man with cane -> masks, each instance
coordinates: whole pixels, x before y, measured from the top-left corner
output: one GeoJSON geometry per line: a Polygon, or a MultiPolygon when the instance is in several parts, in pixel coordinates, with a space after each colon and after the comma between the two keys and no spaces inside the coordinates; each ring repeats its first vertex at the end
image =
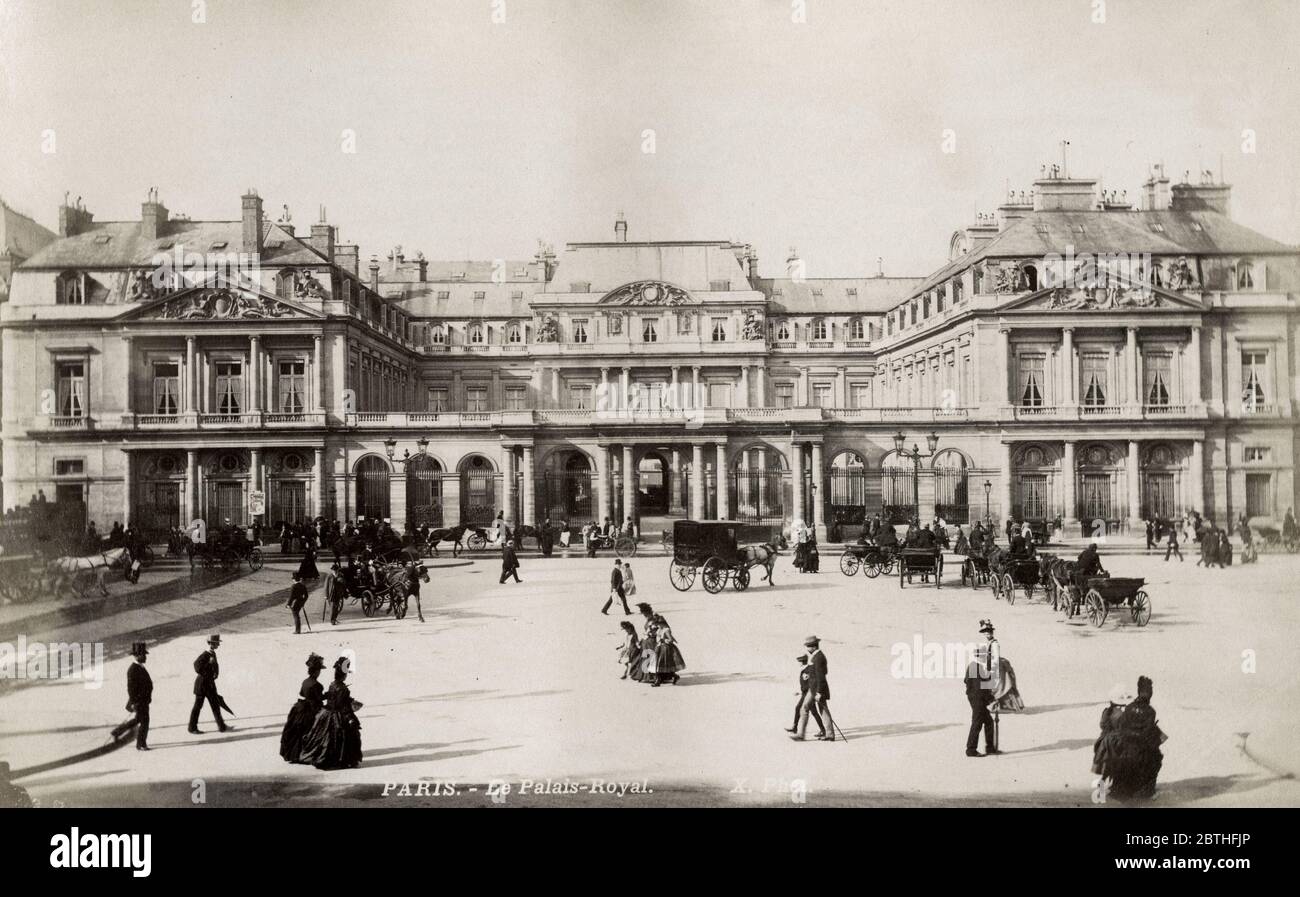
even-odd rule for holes
{"type": "Polygon", "coordinates": [[[834,741],[837,728],[833,720],[829,707],[830,689],[827,677],[828,665],[825,653],[820,648],[820,639],[815,636],[808,636],[803,645],[809,649],[808,660],[812,668],[812,677],[807,691],[804,696],[798,732],[790,736],[792,740],[805,741],[809,718],[814,706],[827,726],[826,736],[816,736],[819,740],[834,741]]]}
{"type": "MultiPolygon", "coordinates": [[[[302,611],[308,599],[308,593],[306,585],[302,581],[301,570],[297,570],[292,573],[293,584],[286,606],[291,610],[294,620],[295,634],[301,634],[301,621],[309,616],[302,611]]],[[[307,624],[310,632],[310,622],[307,618],[307,624]]]]}
{"type": "Polygon", "coordinates": [[[1000,664],[999,653],[992,623],[988,620],[981,620],[980,632],[987,636],[987,644],[976,649],[975,655],[968,664],[964,681],[968,703],[971,709],[971,722],[966,745],[966,757],[979,757],[1000,754],[998,747],[998,726],[996,693],[1000,664]],[[982,727],[984,734],[986,754],[981,754],[978,750],[979,733],[982,727]]]}

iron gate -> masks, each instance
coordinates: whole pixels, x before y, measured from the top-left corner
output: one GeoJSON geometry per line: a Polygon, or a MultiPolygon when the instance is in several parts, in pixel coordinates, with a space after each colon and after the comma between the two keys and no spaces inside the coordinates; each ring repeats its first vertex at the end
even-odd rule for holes
{"type": "Polygon", "coordinates": [[[732,519],[747,523],[781,524],[785,517],[784,487],[785,481],[784,473],[779,470],[748,470],[741,469],[732,471],[729,484],[729,504],[732,519]]]}
{"type": "Polygon", "coordinates": [[[406,478],[407,518],[409,523],[416,526],[442,527],[444,519],[442,493],[442,472],[437,462],[426,456],[418,456],[407,463],[406,478]]]}
{"type": "Polygon", "coordinates": [[[935,488],[935,514],[950,524],[962,524],[969,523],[969,481],[967,469],[963,468],[938,468],[934,470],[935,488]]]}
{"type": "MultiPolygon", "coordinates": [[[[573,527],[595,522],[592,489],[592,476],[590,471],[549,471],[543,474],[542,489],[544,505],[539,516],[549,516],[554,524],[566,519],[573,527]]],[[[617,492],[621,514],[621,488],[617,492]]]]}
{"type": "Polygon", "coordinates": [[[460,522],[478,526],[486,526],[491,524],[495,518],[496,510],[496,472],[489,468],[468,470],[461,473],[461,509],[460,522]]]}

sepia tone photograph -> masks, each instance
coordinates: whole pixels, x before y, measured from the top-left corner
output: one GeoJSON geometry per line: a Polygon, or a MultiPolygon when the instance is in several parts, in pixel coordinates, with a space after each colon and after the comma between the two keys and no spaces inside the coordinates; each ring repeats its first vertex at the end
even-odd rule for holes
{"type": "MultiPolygon", "coordinates": [[[[1300,4],[1286,0],[373,0],[0,0],[0,808],[1070,808],[1077,812],[1300,807],[1300,533],[1295,516],[1300,425],[1300,4]]],[[[95,866],[73,833],[49,864],[95,866]]]]}

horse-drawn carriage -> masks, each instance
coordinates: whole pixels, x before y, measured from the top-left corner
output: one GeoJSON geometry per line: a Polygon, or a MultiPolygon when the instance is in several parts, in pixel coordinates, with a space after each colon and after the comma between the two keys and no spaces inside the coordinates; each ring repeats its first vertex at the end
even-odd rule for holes
{"type": "Polygon", "coordinates": [[[584,543],[589,550],[594,546],[595,550],[613,549],[617,557],[622,558],[632,557],[636,554],[637,548],[636,540],[631,536],[621,532],[609,534],[603,533],[597,528],[589,528],[584,534],[584,543]]]}
{"type": "MultiPolygon", "coordinates": [[[[341,604],[345,600],[352,604],[359,604],[364,616],[371,617],[381,613],[391,613],[398,620],[405,618],[413,588],[408,564],[394,562],[382,563],[378,561],[358,566],[353,573],[342,576],[337,587],[341,590],[336,601],[341,604]]],[[[428,569],[421,564],[419,568],[419,582],[429,582],[428,569]]]]}
{"type": "Polygon", "coordinates": [[[849,546],[842,554],[840,560],[840,569],[844,575],[853,576],[860,570],[869,578],[874,578],[882,574],[889,575],[893,573],[896,561],[895,557],[896,549],[891,546],[879,546],[872,543],[860,543],[849,546]]]}
{"type": "Polygon", "coordinates": [[[972,549],[963,557],[961,564],[961,579],[962,585],[969,585],[973,588],[977,588],[981,585],[989,583],[992,575],[990,569],[988,553],[984,550],[976,551],[972,549]]]}
{"type": "Polygon", "coordinates": [[[669,571],[670,583],[679,591],[689,590],[699,575],[707,592],[717,594],[725,588],[729,579],[735,591],[744,591],[750,585],[750,569],[758,564],[767,570],[764,578],[771,584],[777,549],[772,543],[747,546],[737,545],[737,533],[741,524],[734,521],[702,521],[680,520],[674,523],[673,538],[673,559],[669,571]]]}
{"type": "Polygon", "coordinates": [[[1040,562],[1037,557],[1029,555],[1013,555],[1008,552],[998,551],[989,556],[989,579],[992,584],[995,598],[1000,599],[1005,598],[1010,605],[1015,603],[1017,588],[1021,589],[1027,599],[1032,600],[1036,586],[1040,586],[1040,562]]]}
{"type": "Polygon", "coordinates": [[[895,556],[898,568],[900,588],[904,587],[905,582],[911,582],[914,576],[921,576],[923,583],[933,577],[933,584],[936,589],[941,587],[940,579],[943,567],[943,556],[939,547],[933,548],[903,548],[895,556]]]}
{"type": "Polygon", "coordinates": [[[1145,582],[1144,578],[1114,577],[1106,574],[1085,577],[1081,583],[1072,579],[1067,586],[1068,592],[1063,596],[1068,616],[1073,617],[1082,610],[1086,610],[1089,622],[1099,629],[1106,621],[1112,609],[1127,608],[1132,621],[1140,627],[1147,625],[1151,614],[1151,601],[1144,589],[1145,582]]]}

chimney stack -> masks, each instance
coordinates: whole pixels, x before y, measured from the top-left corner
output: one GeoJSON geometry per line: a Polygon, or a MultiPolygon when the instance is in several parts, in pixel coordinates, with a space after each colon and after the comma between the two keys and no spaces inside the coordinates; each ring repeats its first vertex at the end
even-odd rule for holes
{"type": "Polygon", "coordinates": [[[423,283],[427,282],[427,277],[428,261],[422,252],[418,252],[417,259],[419,271],[419,282],[423,283]]]}
{"type": "Polygon", "coordinates": [[[615,236],[616,242],[627,242],[627,224],[622,211],[619,211],[615,224],[615,236]]]}
{"type": "Polygon", "coordinates": [[[1093,179],[1079,179],[1066,177],[1059,166],[1050,166],[1047,170],[1045,176],[1034,182],[1035,188],[1033,206],[1034,211],[1088,211],[1096,208],[1097,181],[1093,179]]]}
{"type": "Polygon", "coordinates": [[[326,222],[326,214],[324,206],[320,206],[320,222],[312,225],[311,230],[310,243],[314,249],[327,259],[334,259],[335,229],[326,222]]]}
{"type": "Polygon", "coordinates": [[[335,244],[333,258],[335,264],[355,277],[359,277],[359,247],[354,244],[335,244]]]}
{"type": "Polygon", "coordinates": [[[1171,192],[1170,209],[1183,211],[1214,211],[1230,218],[1230,203],[1231,185],[1224,183],[1215,183],[1211,172],[1202,172],[1201,184],[1186,183],[1174,185],[1171,192]]]}
{"type": "Polygon", "coordinates": [[[247,254],[259,256],[262,249],[262,201],[255,190],[251,188],[241,197],[242,215],[242,251],[247,254]]]}
{"type": "Polygon", "coordinates": [[[164,234],[168,220],[168,209],[159,201],[157,187],[149,189],[147,200],[142,205],[141,234],[144,239],[151,240],[157,240],[164,234]]]}
{"type": "Polygon", "coordinates": [[[746,265],[748,278],[752,281],[758,278],[758,260],[756,251],[752,247],[747,245],[746,248],[746,265]]]}
{"type": "Polygon", "coordinates": [[[370,288],[374,293],[379,293],[379,275],[380,267],[377,255],[372,255],[369,266],[370,282],[370,288]]]}
{"type": "Polygon", "coordinates": [[[1170,179],[1165,175],[1163,162],[1154,166],[1154,170],[1150,177],[1143,185],[1145,193],[1145,208],[1149,211],[1161,211],[1169,209],[1171,200],[1170,179]]]}
{"type": "Polygon", "coordinates": [[[89,230],[93,221],[93,214],[86,210],[79,195],[74,203],[69,203],[69,198],[66,192],[64,202],[59,208],[59,236],[64,237],[74,236],[89,230]]]}

